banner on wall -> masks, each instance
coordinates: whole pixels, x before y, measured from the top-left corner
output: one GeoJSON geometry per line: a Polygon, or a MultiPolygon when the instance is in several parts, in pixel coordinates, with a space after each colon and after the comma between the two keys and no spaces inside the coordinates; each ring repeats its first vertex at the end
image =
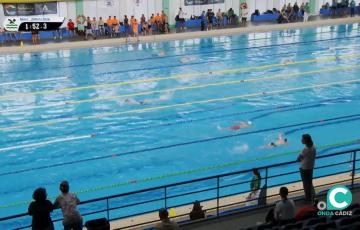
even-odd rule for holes
{"type": "Polygon", "coordinates": [[[64,17],[60,17],[51,15],[46,15],[41,16],[20,16],[6,17],[3,23],[3,26],[6,31],[14,32],[21,31],[42,31],[55,30],[59,28],[63,23],[65,19],[64,17]]]}
{"type": "Polygon", "coordinates": [[[224,0],[184,0],[185,2],[184,1],[185,5],[184,3],[185,6],[197,5],[201,5],[216,4],[224,3],[226,1],[224,0]]]}
{"type": "Polygon", "coordinates": [[[40,3],[27,3],[13,4],[9,3],[7,4],[3,4],[4,15],[7,16],[21,16],[34,15],[53,14],[57,14],[57,3],[55,2],[44,2],[40,3]]]}
{"type": "Polygon", "coordinates": [[[115,3],[114,5],[114,0],[104,0],[104,6],[106,7],[110,7],[108,8],[113,7],[114,7],[115,3]]]}

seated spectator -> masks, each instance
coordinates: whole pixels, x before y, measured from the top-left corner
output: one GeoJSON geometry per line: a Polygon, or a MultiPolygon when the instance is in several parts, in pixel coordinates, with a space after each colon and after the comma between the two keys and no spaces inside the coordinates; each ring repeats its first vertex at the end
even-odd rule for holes
{"type": "Polygon", "coordinates": [[[93,20],[91,21],[91,25],[93,36],[94,34],[94,39],[96,39],[98,35],[99,37],[99,34],[100,36],[98,23],[95,17],[93,17],[93,20]]]}
{"type": "Polygon", "coordinates": [[[89,35],[93,36],[92,29],[91,21],[90,17],[87,17],[85,24],[85,40],[87,40],[89,35]]]}
{"type": "Polygon", "coordinates": [[[73,23],[71,19],[70,18],[67,24],[67,27],[69,35],[69,37],[74,37],[75,33],[75,26],[74,21],[73,23]]]}
{"type": "Polygon", "coordinates": [[[252,16],[259,16],[260,14],[259,10],[257,8],[253,14],[252,12],[252,16]]]}
{"type": "Polygon", "coordinates": [[[173,221],[170,220],[168,216],[169,216],[169,214],[167,210],[163,208],[159,210],[159,217],[161,221],[161,222],[154,227],[154,229],[159,230],[176,230],[180,229],[177,223],[173,221]]]}
{"type": "Polygon", "coordinates": [[[97,23],[100,35],[100,36],[104,36],[105,34],[105,29],[104,24],[105,24],[102,18],[103,17],[99,17],[99,19],[97,23]]]}
{"type": "Polygon", "coordinates": [[[61,208],[63,215],[63,225],[65,230],[69,229],[76,230],[82,230],[83,226],[83,220],[81,215],[78,209],[77,208],[77,204],[81,203],[80,202],[76,195],[72,193],[69,193],[69,183],[66,181],[62,181],[59,188],[61,192],[61,193],[56,199],[54,203],[54,207],[57,208],[61,208]]]}
{"type": "Polygon", "coordinates": [[[48,200],[47,199],[47,194],[45,189],[43,188],[39,188],[34,191],[33,196],[34,201],[29,205],[28,212],[32,217],[32,229],[35,230],[54,230],[54,226],[52,221],[50,215],[54,208],[52,203],[48,200]]]}
{"type": "Polygon", "coordinates": [[[289,20],[284,10],[282,10],[277,20],[278,23],[288,23],[289,21],[289,20]]]}
{"type": "Polygon", "coordinates": [[[295,217],[295,205],[293,201],[294,200],[288,199],[288,189],[285,187],[281,187],[279,192],[281,199],[281,201],[277,202],[277,203],[274,210],[274,219],[277,221],[281,222],[285,222],[291,220],[295,217]]]}
{"type": "Polygon", "coordinates": [[[203,210],[202,211],[202,207],[199,201],[195,201],[193,205],[193,208],[189,215],[190,215],[190,220],[195,220],[205,218],[205,212],[207,211],[203,210]]]}
{"type": "Polygon", "coordinates": [[[295,217],[296,221],[300,221],[306,218],[311,217],[315,217],[319,216],[317,214],[318,210],[317,205],[318,205],[318,201],[316,198],[313,205],[311,205],[305,206],[297,210],[295,217]]]}

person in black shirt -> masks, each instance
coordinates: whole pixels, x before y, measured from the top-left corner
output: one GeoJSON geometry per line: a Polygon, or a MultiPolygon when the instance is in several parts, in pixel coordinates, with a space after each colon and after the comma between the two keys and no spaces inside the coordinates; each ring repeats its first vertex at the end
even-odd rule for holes
{"type": "Polygon", "coordinates": [[[202,207],[199,201],[195,201],[193,205],[193,208],[189,215],[190,215],[190,220],[195,220],[203,218],[205,218],[205,210],[202,210],[202,207]]]}
{"type": "Polygon", "coordinates": [[[34,191],[33,196],[34,201],[29,205],[28,212],[32,217],[32,230],[54,230],[54,226],[52,221],[50,215],[54,208],[52,203],[48,200],[47,199],[47,194],[45,189],[43,188],[39,188],[34,191]]]}

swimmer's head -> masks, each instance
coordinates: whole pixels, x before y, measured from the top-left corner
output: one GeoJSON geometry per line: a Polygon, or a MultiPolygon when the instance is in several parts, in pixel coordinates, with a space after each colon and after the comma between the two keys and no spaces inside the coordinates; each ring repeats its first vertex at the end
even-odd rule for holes
{"type": "Polygon", "coordinates": [[[285,137],[284,142],[288,142],[288,139],[286,138],[285,137]]]}
{"type": "Polygon", "coordinates": [[[252,125],[252,122],[251,121],[247,121],[248,126],[249,125],[252,125]]]}
{"type": "Polygon", "coordinates": [[[272,142],[271,141],[270,146],[274,146],[275,147],[276,146],[274,142],[272,142]]]}

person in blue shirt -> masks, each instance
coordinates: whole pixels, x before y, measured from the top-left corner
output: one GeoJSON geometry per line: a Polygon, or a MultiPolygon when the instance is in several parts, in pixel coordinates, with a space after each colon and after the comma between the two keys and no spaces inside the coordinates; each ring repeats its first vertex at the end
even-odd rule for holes
{"type": "Polygon", "coordinates": [[[201,31],[204,31],[205,30],[205,26],[206,16],[205,11],[202,11],[202,13],[200,17],[201,21],[201,31]]]}

